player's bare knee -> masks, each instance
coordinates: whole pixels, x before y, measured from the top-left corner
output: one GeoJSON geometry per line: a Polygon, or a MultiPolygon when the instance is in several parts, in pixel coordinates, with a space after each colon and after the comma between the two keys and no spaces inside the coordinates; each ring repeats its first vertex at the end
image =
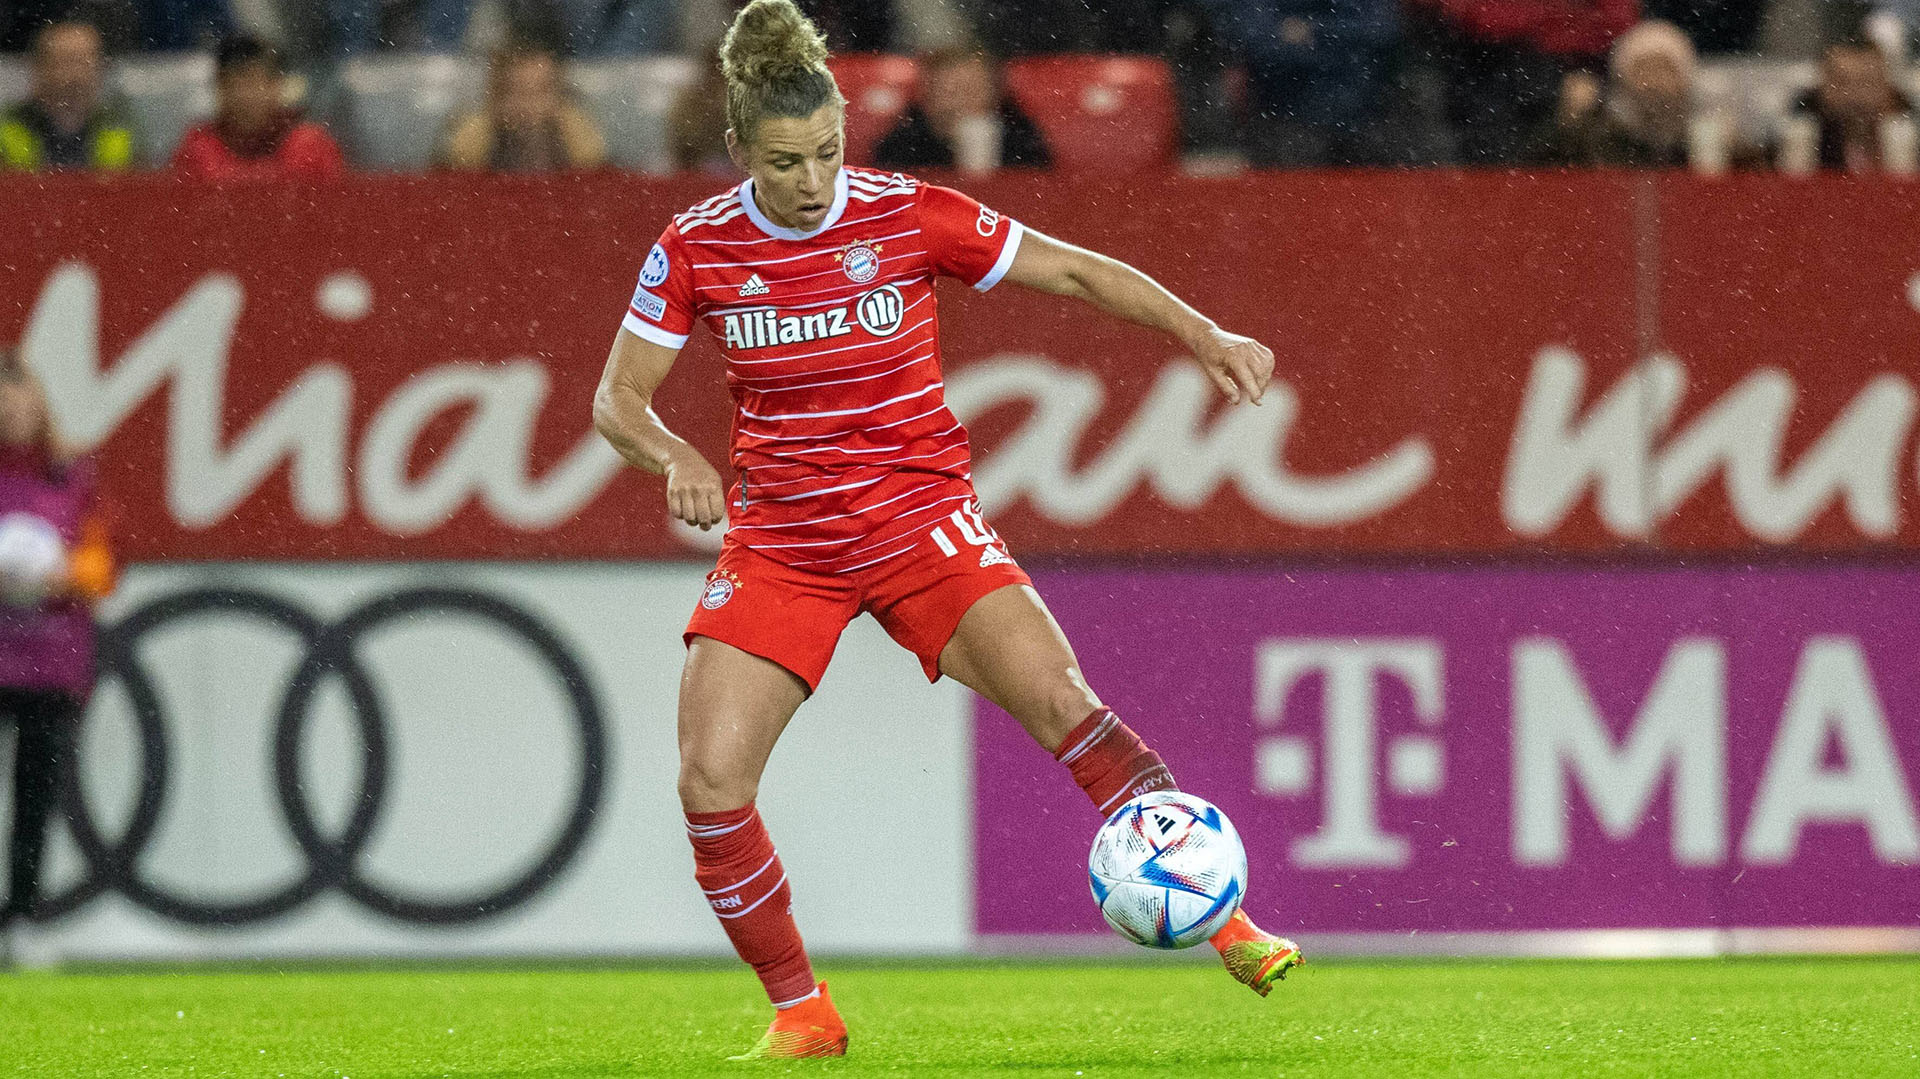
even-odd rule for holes
{"type": "Polygon", "coordinates": [[[697,758],[683,757],[678,778],[678,791],[684,812],[722,812],[740,807],[755,799],[758,785],[750,777],[697,758]]]}
{"type": "Polygon", "coordinates": [[[1043,746],[1051,752],[1056,751],[1061,741],[1091,714],[1103,706],[1077,670],[1068,670],[1049,690],[1045,699],[1046,712],[1041,727],[1033,732],[1043,746]]]}

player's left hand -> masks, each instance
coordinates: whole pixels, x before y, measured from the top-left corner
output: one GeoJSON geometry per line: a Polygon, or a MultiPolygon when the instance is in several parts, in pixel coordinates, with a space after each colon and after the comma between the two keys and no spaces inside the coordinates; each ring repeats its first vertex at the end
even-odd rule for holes
{"type": "Polygon", "coordinates": [[[1195,350],[1196,359],[1222,393],[1237,404],[1248,400],[1259,405],[1271,380],[1275,363],[1272,351],[1253,339],[1216,328],[1205,336],[1195,350]]]}

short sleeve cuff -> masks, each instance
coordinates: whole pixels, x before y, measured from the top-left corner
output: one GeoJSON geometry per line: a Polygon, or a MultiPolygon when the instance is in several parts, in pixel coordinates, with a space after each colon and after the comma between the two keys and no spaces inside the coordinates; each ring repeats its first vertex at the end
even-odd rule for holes
{"type": "Polygon", "coordinates": [[[1024,235],[1024,228],[1018,221],[1010,219],[1008,236],[994,265],[973,287],[977,290],[983,292],[990,290],[1002,279],[1014,260],[1024,235]]]}
{"type": "Polygon", "coordinates": [[[683,348],[689,338],[689,334],[674,334],[646,321],[630,310],[625,316],[622,323],[623,329],[648,342],[668,348],[677,350],[683,348]]]}

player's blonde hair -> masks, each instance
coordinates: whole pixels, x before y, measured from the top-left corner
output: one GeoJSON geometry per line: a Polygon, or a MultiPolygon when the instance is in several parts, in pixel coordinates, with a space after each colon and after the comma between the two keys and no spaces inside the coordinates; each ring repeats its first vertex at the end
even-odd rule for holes
{"type": "Polygon", "coordinates": [[[721,44],[721,65],[727,84],[727,121],[739,143],[750,144],[761,120],[767,117],[805,118],[829,103],[843,108],[845,102],[826,63],[829,54],[823,34],[791,0],[752,0],[734,19],[721,44]]]}

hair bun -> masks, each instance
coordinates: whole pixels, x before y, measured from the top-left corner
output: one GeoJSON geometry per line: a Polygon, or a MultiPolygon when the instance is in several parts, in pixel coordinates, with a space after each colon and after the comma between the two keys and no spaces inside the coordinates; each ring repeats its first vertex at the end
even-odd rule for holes
{"type": "Polygon", "coordinates": [[[824,36],[791,0],[752,0],[735,18],[721,45],[722,72],[731,84],[754,86],[789,80],[811,72],[824,71],[829,54],[824,36]]]}

